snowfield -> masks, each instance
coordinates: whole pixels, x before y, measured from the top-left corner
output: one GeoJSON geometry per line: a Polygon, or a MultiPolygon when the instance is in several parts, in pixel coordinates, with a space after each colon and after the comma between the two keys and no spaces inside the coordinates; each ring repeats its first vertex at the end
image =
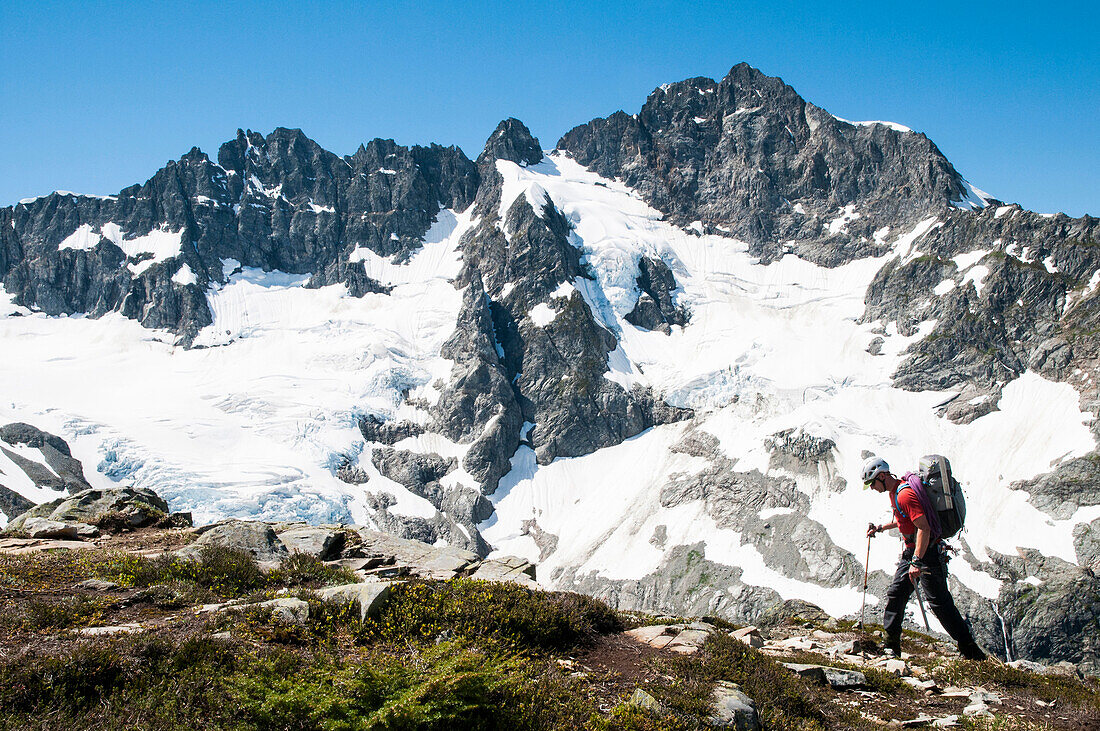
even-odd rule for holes
{"type": "MultiPolygon", "coordinates": [[[[305,290],[309,276],[244,269],[207,295],[215,321],[196,338],[197,349],[173,347],[174,335],[147,329],[117,314],[97,319],[18,315],[6,294],[0,305],[0,341],[11,345],[0,350],[0,377],[6,385],[0,408],[0,422],[25,421],[67,439],[93,486],[124,482],[157,490],[175,510],[192,511],[199,524],[227,516],[371,524],[362,492],[336,479],[334,470],[346,459],[355,464],[363,447],[357,419],[366,412],[425,421],[426,414],[407,413],[401,390],[429,395],[431,382],[449,375],[450,363],[439,356],[442,344],[454,329],[462,294],[450,282],[459,272],[458,240],[470,220],[443,210],[424,247],[405,266],[379,265],[368,271],[394,288],[391,294],[349,298],[343,285],[305,290]]],[[[410,511],[423,500],[391,482],[388,487],[410,511]]]]}
{"type": "MultiPolygon", "coordinates": [[[[933,410],[952,393],[913,393],[892,388],[891,378],[906,347],[932,329],[929,321],[915,337],[901,337],[893,323],[861,323],[865,289],[890,256],[912,257],[936,219],[925,220],[911,231],[880,231],[893,253],[827,270],[790,255],[769,265],[758,264],[741,241],[674,228],[627,186],[592,174],[565,156],[554,154],[531,168],[499,160],[505,194],[501,211],[522,195],[537,209],[550,200],[574,225],[573,237],[597,278],[564,284],[554,298],[578,289],[595,315],[620,340],[606,376],[625,386],[648,385],[672,404],[697,410],[697,428],[713,435],[739,471],[770,469],[764,438],[788,428],[835,441],[835,466],[816,476],[792,475],[811,502],[810,517],[822,523],[835,543],[863,560],[866,524],[888,519],[888,499],[862,488],[858,477],[864,449],[883,456],[900,476],[930,451],[948,455],[966,490],[969,516],[965,540],[978,558],[1024,546],[1073,562],[1072,524],[1100,517],[1100,507],[1082,510],[1070,521],[1053,521],[1008,486],[1096,447],[1074,389],[1031,373],[1005,386],[998,410],[963,426],[939,418],[933,410]],[[623,320],[637,301],[640,256],[663,259],[678,279],[677,303],[691,311],[690,323],[667,334],[639,329],[623,320]],[[878,356],[866,352],[876,336],[885,339],[878,356]]],[[[358,465],[372,477],[366,489],[393,494],[395,514],[431,516],[432,505],[376,473],[356,424],[364,413],[428,423],[430,413],[407,405],[403,391],[432,405],[452,366],[439,352],[455,325],[463,294],[451,283],[460,271],[459,238],[473,225],[472,212],[443,211],[419,252],[401,266],[364,248],[351,256],[393,292],[351,298],[343,285],[306,290],[307,276],[249,270],[227,260],[230,282],[207,293],[214,319],[190,351],[172,346],[173,335],[143,328],[122,316],[57,318],[24,311],[0,296],[1,423],[23,420],[67,439],[93,485],[128,483],[151,488],[202,524],[226,516],[372,524],[363,487],[344,484],[334,473],[343,464],[358,465]]],[[[700,501],[663,509],[658,495],[671,474],[702,471],[707,461],[670,450],[690,426],[682,423],[653,428],[617,446],[539,467],[530,448],[520,447],[492,500],[497,512],[479,527],[497,554],[516,554],[540,563],[539,580],[551,588],[557,567],[618,579],[639,578],[656,569],[668,547],[704,541],[706,559],[743,568],[743,581],[817,603],[835,616],[859,611],[861,593],[852,587],[829,588],[791,579],[764,565],[761,555],[735,532],[718,528],[700,501]],[[543,556],[524,525],[531,520],[558,538],[556,550],[543,556]],[[658,525],[668,531],[663,550],[649,541],[658,525]]],[[[397,447],[461,458],[466,448],[429,433],[400,443],[397,447]]],[[[957,561],[952,568],[958,578],[984,596],[996,596],[998,581],[957,561]]],[[[891,571],[898,554],[896,542],[878,539],[869,568],[891,571]]],[[[172,246],[168,232],[155,232],[156,241],[141,242],[159,257],[172,246]]],[[[65,240],[73,248],[94,245],[101,236],[88,229],[65,240]]],[[[540,304],[529,315],[540,326],[553,320],[554,309],[540,304]]],[[[859,212],[843,209],[833,223],[838,231],[859,212]]],[[[50,497],[17,482],[14,488],[36,501],[50,497]]],[[[983,267],[972,260],[969,278],[980,288],[983,267]]],[[[444,481],[475,484],[461,469],[444,481]]]]}

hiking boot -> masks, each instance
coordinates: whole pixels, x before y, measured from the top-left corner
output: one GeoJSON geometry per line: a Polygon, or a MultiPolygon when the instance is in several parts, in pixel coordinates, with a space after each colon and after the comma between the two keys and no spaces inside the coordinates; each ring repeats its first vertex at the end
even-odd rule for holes
{"type": "Polygon", "coordinates": [[[982,661],[988,658],[986,654],[976,643],[970,643],[959,646],[959,651],[964,659],[974,661],[982,661]]]}
{"type": "Polygon", "coordinates": [[[888,638],[884,644],[883,654],[887,657],[893,657],[900,658],[901,654],[900,643],[900,638],[888,638]]]}

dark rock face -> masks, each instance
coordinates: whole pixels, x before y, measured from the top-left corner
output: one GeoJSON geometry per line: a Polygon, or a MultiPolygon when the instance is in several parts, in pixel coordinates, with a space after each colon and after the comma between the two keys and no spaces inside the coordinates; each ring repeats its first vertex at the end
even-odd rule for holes
{"type": "Polygon", "coordinates": [[[614,580],[602,578],[595,574],[576,575],[574,568],[553,577],[559,584],[596,597],[619,609],[653,612],[665,611],[690,616],[719,616],[738,623],[755,623],[773,606],[783,600],[773,589],[745,584],[741,581],[742,569],[712,562],[704,558],[705,547],[702,543],[688,546],[676,546],[667,551],[661,567],[639,580],[614,580]]]}
{"type": "MultiPolygon", "coordinates": [[[[387,510],[392,504],[387,493],[374,497],[372,507],[376,512],[375,519],[386,531],[402,537],[434,543],[441,539],[446,540],[449,545],[460,546],[485,556],[490,549],[474,526],[492,514],[492,506],[481,492],[459,485],[446,488],[439,481],[458,466],[455,459],[398,449],[377,443],[372,449],[371,460],[382,475],[400,484],[414,494],[426,499],[439,512],[429,519],[395,515],[387,510]]],[[[471,462],[468,456],[466,464],[471,462]]]]}
{"type": "Polygon", "coordinates": [[[1080,523],[1075,526],[1073,533],[1075,551],[1078,563],[1081,567],[1090,569],[1095,573],[1100,573],[1100,518],[1088,523],[1080,523]]]}
{"type": "MultiPolygon", "coordinates": [[[[510,155],[502,159],[530,164],[534,155],[517,155],[516,150],[538,149],[538,144],[514,119],[501,124],[478,159],[484,183],[476,204],[482,222],[463,239],[464,281],[480,284],[487,296],[490,322],[486,322],[476,296],[460,318],[460,329],[484,335],[466,347],[511,387],[512,397],[501,394],[498,401],[501,416],[515,422],[512,400],[519,406],[520,421],[535,424],[527,435],[541,464],[560,456],[577,456],[617,443],[658,423],[676,420],[688,413],[660,404],[649,392],[639,389],[629,391],[605,377],[609,355],[617,346],[617,339],[605,323],[599,322],[572,283],[579,278],[591,278],[569,238],[570,224],[547,197],[536,211],[524,195],[504,203],[505,215],[500,217],[502,179],[496,169],[497,154],[510,155]],[[547,306],[554,315],[548,323],[536,323],[529,314],[537,306],[547,306]],[[477,329],[468,325],[467,313],[477,316],[477,329]]],[[[443,413],[454,414],[457,410],[444,408],[443,413]]]]}
{"type": "MultiPolygon", "coordinates": [[[[464,522],[460,524],[457,520],[462,514],[449,515],[439,512],[429,519],[392,513],[388,510],[395,502],[390,493],[383,492],[376,495],[368,494],[367,501],[373,512],[372,518],[377,526],[387,534],[428,544],[435,544],[441,540],[446,541],[448,546],[469,551],[479,556],[486,556],[492,549],[476,529],[464,522]]],[[[464,508],[464,515],[478,514],[472,506],[480,495],[459,489],[456,494],[449,492],[444,494],[444,510],[455,504],[464,508]],[[465,496],[468,501],[467,506],[459,505],[465,496]]],[[[482,520],[488,515],[483,513],[478,521],[482,520]]],[[[491,510],[492,506],[484,503],[491,510]]]]}
{"type": "MultiPolygon", "coordinates": [[[[548,197],[529,201],[526,194],[502,203],[503,180],[497,161],[529,166],[542,160],[540,145],[523,124],[514,119],[501,122],[477,160],[481,184],[474,203],[479,222],[461,241],[464,266],[456,284],[464,289],[456,328],[440,353],[455,364],[432,411],[432,429],[469,449],[461,465],[481,486],[481,494],[457,487],[443,489],[438,479],[453,467],[425,455],[387,449],[405,430],[366,420],[360,426],[367,441],[374,443],[372,459],[380,471],[431,502],[441,513],[432,521],[390,514],[384,497],[374,497],[384,527],[403,536],[430,539],[441,537],[480,552],[488,550],[474,526],[492,512],[484,495],[493,494],[523,436],[543,464],[559,456],[577,456],[617,443],[654,425],[682,418],[687,412],[666,406],[645,389],[628,390],[608,379],[608,356],[617,346],[616,336],[594,315],[572,282],[592,277],[581,262],[581,251],[570,242],[571,225],[548,197]],[[552,314],[549,322],[533,320],[530,311],[543,306],[552,314]]],[[[669,319],[682,321],[683,317],[670,303],[675,281],[666,267],[654,262],[646,267],[646,284],[667,308],[669,319]]]]}
{"type": "Polygon", "coordinates": [[[442,489],[438,481],[457,466],[454,459],[445,459],[435,454],[424,454],[394,449],[390,447],[376,447],[372,453],[372,461],[382,475],[401,484],[412,492],[432,502],[438,509],[442,499],[442,489]]]}
{"type": "Polygon", "coordinates": [[[493,163],[497,160],[505,160],[524,165],[535,165],[544,158],[538,140],[531,135],[526,125],[514,118],[509,118],[501,122],[487,141],[484,149],[476,162],[480,166],[493,163]]]}
{"type": "Polygon", "coordinates": [[[522,417],[513,389],[499,361],[488,301],[475,270],[466,287],[456,330],[444,345],[441,354],[454,362],[451,375],[432,411],[433,429],[455,442],[471,445],[461,466],[481,484],[480,493],[463,488],[444,489],[437,480],[455,467],[453,462],[383,446],[408,430],[400,425],[378,427],[365,420],[360,426],[365,438],[373,445],[373,458],[380,471],[428,500],[441,512],[430,520],[392,514],[387,493],[371,496],[375,519],[381,528],[398,536],[433,543],[442,538],[452,545],[461,546],[486,556],[490,549],[474,525],[491,515],[492,507],[484,495],[494,492],[500,478],[510,469],[510,458],[518,446],[522,417]]]}
{"type": "Polygon", "coordinates": [[[862,578],[861,564],[851,554],[835,545],[822,524],[808,518],[809,500],[797,487],[794,480],[769,476],[756,471],[744,472],[735,470],[733,461],[722,452],[716,438],[702,430],[690,430],[672,450],[707,459],[711,464],[693,475],[673,474],[659,495],[662,507],[673,507],[697,500],[703,500],[706,511],[719,527],[737,531],[762,554],[767,565],[794,579],[830,586],[858,585],[862,578]],[[771,517],[761,517],[762,511],[774,511],[771,517]]]}
{"type": "Polygon", "coordinates": [[[359,420],[360,431],[367,442],[377,442],[382,444],[391,445],[409,437],[417,436],[425,431],[419,425],[409,422],[401,422],[395,423],[383,420],[373,415],[368,415],[359,420]]]}
{"type": "Polygon", "coordinates": [[[454,441],[473,444],[462,466],[484,485],[483,492],[490,494],[495,491],[499,478],[508,471],[510,458],[519,444],[519,433],[523,419],[513,386],[497,352],[496,337],[489,302],[476,271],[470,270],[457,329],[443,346],[442,355],[454,361],[451,378],[435,409],[435,423],[440,432],[454,441]]]}
{"type": "Polygon", "coordinates": [[[690,316],[685,308],[675,305],[672,296],[678,286],[669,267],[662,260],[643,257],[639,261],[639,273],[637,284],[642,293],[634,309],[623,318],[628,322],[642,328],[670,333],[672,325],[686,325],[690,316]]]}
{"type": "Polygon", "coordinates": [[[1091,570],[1069,564],[1056,558],[1046,557],[1031,549],[1025,549],[1016,557],[991,555],[999,569],[999,577],[1004,580],[998,602],[1008,646],[1014,657],[1055,662],[1063,660],[1083,664],[1094,671],[1100,668],[1100,594],[1100,578],[1091,570]],[[1042,582],[1041,587],[1025,581],[1029,577],[1038,577],[1042,582]]]}
{"type": "Polygon", "coordinates": [[[67,443],[59,437],[42,431],[28,424],[22,423],[13,423],[0,427],[0,440],[12,445],[24,444],[30,447],[40,449],[44,446],[48,445],[55,451],[66,457],[71,457],[71,452],[67,443]]]}
{"type": "Polygon", "coordinates": [[[148,327],[167,328],[181,335],[186,345],[212,319],[203,292],[211,282],[224,282],[222,259],[234,259],[243,266],[313,275],[311,287],[344,282],[353,296],[387,290],[367,276],[362,263],[348,261],[357,246],[400,259],[418,248],[440,208],[465,209],[474,199],[480,180],[477,167],[458,148],[397,146],[392,140],[375,140],[345,159],[326,151],[299,131],[279,128],[266,137],[240,130],[235,139],[221,146],[216,164],[197,148],[158,171],[149,181],[106,198],[54,194],[0,211],[5,226],[0,234],[0,280],[19,304],[51,314],[85,312],[95,317],[116,310],[148,327]],[[148,255],[127,256],[120,246],[138,237],[169,232],[180,235],[179,254],[143,267],[148,255]],[[92,248],[57,248],[82,225],[87,226],[92,248]],[[177,276],[185,264],[195,280],[177,276]]]}
{"type": "Polygon", "coordinates": [[[709,233],[726,232],[749,243],[767,261],[782,255],[788,246],[810,261],[834,265],[880,251],[871,233],[886,225],[912,227],[924,212],[964,198],[967,193],[959,174],[924,134],[898,131],[882,124],[859,126],[844,122],[802,99],[791,87],[745,64],[736,65],[721,82],[698,77],[655,89],[636,116],[619,112],[574,128],[562,137],[557,147],[604,177],[619,178],[639,191],[649,203],[682,226],[698,219],[709,233]],[[858,203],[859,218],[832,232],[825,227],[851,203],[858,203]]]}
{"type": "Polygon", "coordinates": [[[0,484],[0,511],[10,520],[34,507],[34,503],[16,492],[0,484]]]}
{"type": "Polygon", "coordinates": [[[1095,454],[1066,462],[1053,471],[1030,480],[1013,483],[1012,488],[1025,490],[1030,496],[1030,503],[1059,520],[1070,519],[1079,507],[1100,505],[1100,461],[1095,454]]]}
{"type": "Polygon", "coordinates": [[[901,334],[912,335],[920,323],[934,319],[938,322],[929,336],[912,345],[894,377],[898,387],[915,390],[965,389],[961,396],[945,408],[947,417],[964,423],[993,410],[1002,385],[1030,369],[1052,380],[1065,380],[1087,394],[1089,379],[1097,374],[1098,350],[1093,338],[1084,335],[1096,324],[1100,302],[1086,285],[1100,266],[1100,220],[1089,218],[1045,217],[1013,207],[999,217],[992,207],[978,213],[944,212],[945,225],[933,228],[916,242],[920,255],[907,260],[891,259],[877,274],[867,293],[865,320],[896,321],[901,334]],[[989,252],[961,272],[956,256],[976,250],[989,252]],[[976,284],[975,266],[983,267],[980,289],[976,284]],[[952,288],[938,295],[934,290],[945,281],[952,288]],[[982,394],[987,397],[984,403],[967,403],[982,394]]]}
{"type": "Polygon", "coordinates": [[[24,457],[0,446],[0,452],[9,459],[38,487],[46,487],[58,491],[65,490],[65,483],[51,472],[46,466],[24,457]]]}
{"type": "MultiPolygon", "coordinates": [[[[44,465],[13,451],[0,443],[0,451],[10,460],[38,487],[74,494],[92,488],[85,479],[80,461],[72,457],[68,444],[61,438],[24,423],[14,423],[0,427],[0,441],[9,446],[25,445],[39,450],[45,461],[44,465]]],[[[0,487],[4,488],[0,495],[1,507],[7,516],[11,519],[35,505],[3,485],[4,474],[0,473],[0,487]]]]}
{"type": "Polygon", "coordinates": [[[795,473],[818,474],[818,466],[824,463],[830,463],[836,445],[833,440],[814,436],[805,432],[793,429],[787,429],[772,435],[764,440],[764,445],[771,453],[770,466],[788,470],[795,473]]]}
{"type": "Polygon", "coordinates": [[[708,433],[700,430],[690,430],[672,450],[708,460],[711,464],[693,475],[675,474],[661,490],[660,499],[662,507],[673,507],[695,500],[705,500],[707,509],[720,527],[742,531],[758,520],[757,515],[761,510],[778,509],[792,509],[802,513],[809,509],[809,499],[798,490],[793,480],[765,476],[758,471],[741,472],[734,469],[734,462],[722,452],[717,439],[708,433]]]}

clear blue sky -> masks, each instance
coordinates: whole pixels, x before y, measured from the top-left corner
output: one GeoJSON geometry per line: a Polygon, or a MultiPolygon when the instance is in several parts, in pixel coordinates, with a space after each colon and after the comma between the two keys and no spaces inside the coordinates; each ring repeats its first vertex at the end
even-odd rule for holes
{"type": "Polygon", "coordinates": [[[928,134],[971,182],[998,197],[1043,212],[1100,215],[1100,19],[1096,2],[952,2],[797,3],[772,0],[745,2],[481,2],[176,3],[22,2],[3,0],[0,11],[0,206],[57,189],[106,195],[146,178],[196,144],[210,155],[241,126],[266,133],[276,126],[299,127],[328,150],[347,155],[373,137],[392,137],[402,144],[455,143],[474,158],[499,120],[512,115],[524,120],[547,149],[570,127],[620,109],[636,112],[654,86],[694,76],[720,78],[740,60],[782,78],[807,99],[848,120],[893,120],[928,134]]]}

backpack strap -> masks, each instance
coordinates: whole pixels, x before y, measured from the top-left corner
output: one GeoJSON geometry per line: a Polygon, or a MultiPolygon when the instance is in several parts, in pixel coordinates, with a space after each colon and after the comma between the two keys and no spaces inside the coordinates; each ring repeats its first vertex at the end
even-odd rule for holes
{"type": "MultiPolygon", "coordinates": [[[[900,506],[897,499],[897,493],[902,489],[911,489],[913,488],[906,483],[902,483],[897,492],[891,492],[891,498],[895,511],[905,518],[906,520],[910,520],[908,515],[900,506]]],[[[906,544],[910,544],[915,539],[916,533],[907,534],[902,532],[902,536],[906,544]]]]}
{"type": "MultiPolygon", "coordinates": [[[[897,499],[897,492],[891,492],[891,498],[895,511],[897,512],[908,520],[909,518],[908,514],[902,509],[901,509],[897,499]]],[[[898,490],[910,487],[906,484],[905,484],[898,490]]]]}

